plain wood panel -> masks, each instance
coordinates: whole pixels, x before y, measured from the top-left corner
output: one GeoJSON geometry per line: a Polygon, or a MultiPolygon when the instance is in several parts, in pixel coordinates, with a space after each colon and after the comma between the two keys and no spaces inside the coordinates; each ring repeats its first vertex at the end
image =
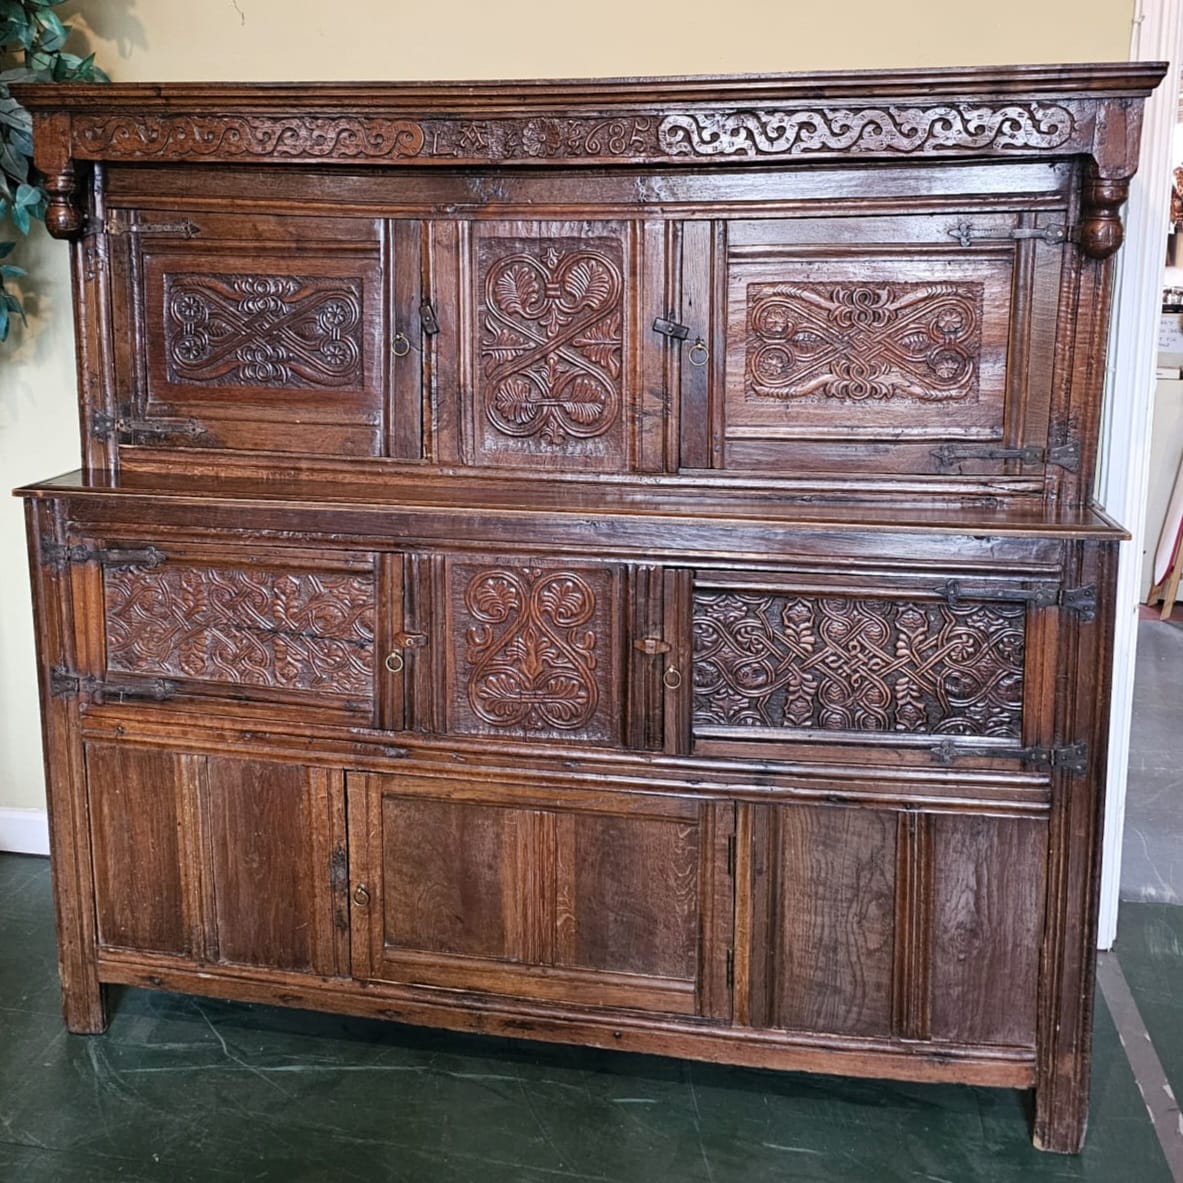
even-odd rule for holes
{"type": "Polygon", "coordinates": [[[784,807],[775,813],[773,844],[777,887],[772,900],[775,950],[767,988],[771,995],[771,1026],[854,1035],[888,1035],[891,1031],[895,912],[896,821],[894,813],[824,807],[784,807]]]}
{"type": "Polygon", "coordinates": [[[213,880],[214,915],[210,919],[220,961],[304,971],[333,964],[334,952],[316,947],[324,926],[317,914],[323,907],[329,867],[318,865],[312,797],[307,770],[297,765],[209,757],[202,785],[202,802],[210,872],[213,880]]]}
{"type": "Polygon", "coordinates": [[[560,932],[565,915],[571,919],[569,939],[560,945],[560,960],[574,966],[692,980],[696,974],[700,925],[700,824],[592,814],[581,816],[568,815],[560,819],[560,849],[566,836],[573,862],[560,859],[559,898],[560,932]]]}
{"type": "Polygon", "coordinates": [[[183,757],[169,752],[95,743],[86,749],[86,764],[93,846],[99,945],[187,955],[193,951],[181,845],[183,757]]]}
{"type": "Polygon", "coordinates": [[[1035,1041],[1038,970],[1044,908],[1047,830],[1043,821],[1009,818],[941,816],[933,817],[934,835],[931,1037],[960,1042],[1033,1046],[1035,1041]]]}

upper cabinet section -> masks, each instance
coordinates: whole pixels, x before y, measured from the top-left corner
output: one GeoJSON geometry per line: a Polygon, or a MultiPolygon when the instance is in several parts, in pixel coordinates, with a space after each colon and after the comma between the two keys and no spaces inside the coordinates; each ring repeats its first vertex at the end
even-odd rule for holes
{"type": "Polygon", "coordinates": [[[835,75],[515,84],[59,86],[19,90],[34,116],[37,163],[48,181],[50,231],[75,240],[86,466],[93,472],[147,474],[165,467],[207,478],[354,474],[381,498],[384,473],[414,465],[426,481],[493,470],[522,479],[589,476],[699,483],[718,492],[758,482],[787,498],[1081,505],[1091,486],[1102,368],[1082,363],[1106,329],[1110,257],[1121,243],[1120,208],[1136,163],[1142,100],[1163,74],[1161,65],[1118,65],[835,75]]]}

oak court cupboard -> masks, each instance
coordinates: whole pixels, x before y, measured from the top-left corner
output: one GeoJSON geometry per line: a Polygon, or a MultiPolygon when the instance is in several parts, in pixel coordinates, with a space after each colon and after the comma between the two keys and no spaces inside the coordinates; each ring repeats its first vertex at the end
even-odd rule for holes
{"type": "Polygon", "coordinates": [[[13,88],[32,113],[51,231],[72,243],[83,469],[25,489],[35,598],[64,1008],[72,1032],[103,1031],[105,986],[119,983],[747,1065],[1033,1089],[1036,1144],[1075,1152],[1085,1129],[1117,526],[1091,503],[1113,254],[1138,146],[1141,106],[1164,67],[1124,64],[625,81],[329,85],[72,85],[13,88]]]}

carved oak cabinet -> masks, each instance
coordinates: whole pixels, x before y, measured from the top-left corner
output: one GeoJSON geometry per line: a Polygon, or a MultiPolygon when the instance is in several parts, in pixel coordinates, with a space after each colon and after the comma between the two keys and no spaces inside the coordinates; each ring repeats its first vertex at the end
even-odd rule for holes
{"type": "Polygon", "coordinates": [[[1116,526],[1090,505],[1112,255],[1136,154],[1141,105],[1163,67],[1126,65],[622,82],[25,88],[55,234],[73,241],[83,470],[27,489],[65,1012],[72,1031],[102,1031],[106,983],[131,984],[749,1065],[1034,1088],[1036,1143],[1075,1151],[1085,1129],[1116,526]]]}

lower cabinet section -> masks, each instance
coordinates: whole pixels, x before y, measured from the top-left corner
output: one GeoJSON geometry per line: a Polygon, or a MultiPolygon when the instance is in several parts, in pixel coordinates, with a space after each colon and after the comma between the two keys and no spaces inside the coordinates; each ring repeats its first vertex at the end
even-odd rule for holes
{"type": "Polygon", "coordinates": [[[353,911],[353,970],[359,978],[501,995],[581,1006],[616,1007],[719,1019],[730,1018],[727,957],[731,944],[733,893],[728,861],[734,814],[733,806],[673,795],[590,792],[569,786],[501,786],[464,779],[351,775],[348,784],[353,911]]]}
{"type": "Polygon", "coordinates": [[[937,1041],[969,1045],[1035,1046],[1038,975],[1044,909],[1047,826],[1043,819],[795,805],[752,808],[751,926],[749,1013],[753,1026],[839,1035],[937,1041]]]}
{"type": "Polygon", "coordinates": [[[278,762],[170,752],[132,745],[87,744],[86,763],[94,864],[97,937],[100,949],[125,949],[173,955],[200,961],[330,975],[348,972],[344,830],[340,810],[340,774],[278,762]]]}

